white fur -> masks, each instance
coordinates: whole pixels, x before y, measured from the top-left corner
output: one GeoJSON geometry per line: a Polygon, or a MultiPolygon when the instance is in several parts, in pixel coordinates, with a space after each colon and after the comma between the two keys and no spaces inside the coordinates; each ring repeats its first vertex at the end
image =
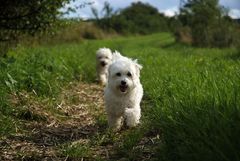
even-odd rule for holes
{"type": "Polygon", "coordinates": [[[137,63],[137,60],[134,61],[128,58],[123,56],[117,52],[113,52],[113,63],[109,67],[108,72],[109,70],[108,81],[107,86],[106,86],[104,94],[105,105],[108,118],[108,123],[110,128],[116,129],[120,129],[124,120],[126,120],[126,125],[129,127],[134,127],[139,123],[141,115],[140,103],[143,95],[143,90],[142,86],[140,82],[140,69],[143,67],[137,63]],[[121,85],[123,80],[127,85],[121,85]]]}
{"type": "Polygon", "coordinates": [[[112,53],[110,49],[106,48],[100,48],[96,53],[96,67],[98,80],[100,84],[105,85],[106,85],[107,81],[108,73],[108,68],[109,66],[112,62],[112,53]]]}

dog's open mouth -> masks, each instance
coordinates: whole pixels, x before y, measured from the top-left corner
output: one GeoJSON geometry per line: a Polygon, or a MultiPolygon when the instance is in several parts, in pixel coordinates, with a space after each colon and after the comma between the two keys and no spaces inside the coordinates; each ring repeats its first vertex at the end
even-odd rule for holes
{"type": "Polygon", "coordinates": [[[121,92],[125,93],[127,90],[128,86],[126,85],[120,85],[119,87],[121,92]]]}

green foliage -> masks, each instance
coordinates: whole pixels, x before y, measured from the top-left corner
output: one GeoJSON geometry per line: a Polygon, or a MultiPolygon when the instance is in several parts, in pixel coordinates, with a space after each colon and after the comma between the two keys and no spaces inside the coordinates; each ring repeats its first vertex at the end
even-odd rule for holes
{"type": "Polygon", "coordinates": [[[1,116],[0,123],[0,136],[4,136],[8,135],[12,133],[14,133],[15,129],[15,124],[13,119],[5,115],[0,112],[0,118],[1,116]]]}
{"type": "MultiPolygon", "coordinates": [[[[191,35],[193,45],[203,47],[228,47],[234,45],[238,39],[235,35],[239,35],[239,31],[234,23],[226,14],[224,8],[220,6],[218,0],[188,0],[185,5],[181,8],[179,18],[183,26],[187,26],[191,29],[187,35],[191,35]]],[[[180,29],[178,32],[182,32],[180,29]]],[[[176,40],[181,40],[180,38],[176,40]]]]}
{"type": "Polygon", "coordinates": [[[0,8],[0,45],[1,49],[0,51],[0,55],[5,55],[8,48],[9,44],[16,44],[18,40],[20,35],[24,34],[28,34],[32,35],[36,33],[36,32],[40,32],[44,31],[50,27],[53,27],[56,23],[59,17],[63,13],[58,10],[71,0],[56,0],[58,1],[50,0],[30,0],[32,1],[19,0],[18,1],[12,0],[2,1],[0,8]]]}
{"type": "Polygon", "coordinates": [[[77,144],[77,143],[73,145],[67,145],[63,147],[61,147],[61,152],[62,150],[63,155],[67,156],[73,159],[82,158],[89,158],[91,156],[91,152],[89,148],[90,147],[85,146],[87,145],[77,144]]]}
{"type": "MultiPolygon", "coordinates": [[[[114,30],[120,33],[129,34],[147,34],[162,31],[166,31],[167,29],[167,21],[165,17],[161,14],[159,13],[157,9],[152,6],[151,5],[140,2],[135,2],[137,3],[133,3],[128,7],[114,14],[112,12],[111,7],[109,7],[109,4],[104,6],[105,15],[102,19],[97,19],[96,22],[97,25],[106,30],[114,30]],[[110,8],[109,10],[105,9],[105,8],[110,8]]],[[[95,14],[96,16],[95,10],[93,10],[95,14]]]]}
{"type": "MultiPolygon", "coordinates": [[[[4,81],[5,77],[4,75],[0,74],[0,109],[0,137],[3,136],[8,135],[12,133],[14,133],[16,127],[15,122],[17,122],[10,117],[8,116],[11,116],[14,110],[13,109],[9,104],[8,99],[9,99],[7,95],[8,89],[6,82],[4,81]]],[[[3,71],[3,69],[2,69],[4,66],[2,61],[0,59],[0,73],[4,72],[3,71]]]]}
{"type": "Polygon", "coordinates": [[[0,12],[1,10],[0,23],[0,34],[1,40],[9,40],[14,39],[16,35],[20,33],[25,32],[32,34],[36,32],[37,31],[46,29],[46,27],[53,25],[54,22],[60,14],[59,8],[63,7],[63,5],[70,1],[68,0],[63,0],[53,1],[41,0],[27,1],[21,0],[19,1],[9,0],[1,3],[0,12]]]}

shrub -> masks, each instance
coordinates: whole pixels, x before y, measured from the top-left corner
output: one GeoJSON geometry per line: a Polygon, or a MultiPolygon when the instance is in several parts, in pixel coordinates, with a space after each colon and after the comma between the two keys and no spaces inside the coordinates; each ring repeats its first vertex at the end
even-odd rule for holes
{"type": "Polygon", "coordinates": [[[191,45],[193,40],[192,39],[191,29],[188,27],[181,27],[183,28],[178,28],[174,35],[175,35],[176,41],[191,45]]]}
{"type": "MultiPolygon", "coordinates": [[[[191,31],[191,36],[188,35],[188,37],[192,37],[192,44],[196,46],[203,47],[229,47],[236,44],[237,39],[240,39],[235,36],[237,31],[236,26],[230,17],[226,16],[225,10],[220,6],[218,4],[218,0],[208,0],[204,1],[194,0],[188,0],[186,4],[181,8],[180,12],[179,19],[184,27],[189,27],[191,31]]],[[[176,34],[176,40],[185,42],[186,33],[185,35],[186,31],[184,28],[180,28],[179,34],[176,34]],[[184,38],[180,39],[179,36],[184,38]]]]}

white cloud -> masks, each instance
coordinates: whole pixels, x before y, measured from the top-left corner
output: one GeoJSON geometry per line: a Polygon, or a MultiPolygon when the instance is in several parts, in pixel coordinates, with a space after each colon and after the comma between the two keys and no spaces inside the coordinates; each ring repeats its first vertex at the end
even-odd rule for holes
{"type": "Polygon", "coordinates": [[[240,18],[240,9],[230,9],[229,14],[229,16],[235,19],[240,18]]]}
{"type": "Polygon", "coordinates": [[[166,16],[171,17],[179,13],[179,11],[178,7],[173,7],[165,10],[159,11],[161,12],[166,16]]]}

